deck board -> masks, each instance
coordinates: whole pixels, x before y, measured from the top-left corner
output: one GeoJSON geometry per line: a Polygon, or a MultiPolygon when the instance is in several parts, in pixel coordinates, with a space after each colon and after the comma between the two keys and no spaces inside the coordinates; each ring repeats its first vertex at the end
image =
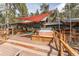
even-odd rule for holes
{"type": "Polygon", "coordinates": [[[3,43],[5,44],[0,45],[0,56],[14,56],[20,49],[14,47],[7,43],[3,43]]]}

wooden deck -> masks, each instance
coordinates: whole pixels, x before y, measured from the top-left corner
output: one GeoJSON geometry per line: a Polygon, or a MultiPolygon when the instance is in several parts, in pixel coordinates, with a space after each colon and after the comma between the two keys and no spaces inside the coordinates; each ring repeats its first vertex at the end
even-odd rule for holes
{"type": "Polygon", "coordinates": [[[64,38],[63,35],[59,34],[60,33],[57,34],[57,31],[54,35],[54,39],[50,40],[50,42],[48,43],[44,43],[37,41],[39,42],[35,41],[32,41],[31,38],[27,37],[25,37],[17,35],[9,36],[9,38],[6,42],[6,43],[0,45],[0,55],[3,56],[45,56],[49,55],[52,56],[65,55],[66,56],[67,55],[71,55],[78,56],[79,54],[66,43],[64,38]],[[59,35],[60,35],[60,39],[59,36],[59,35]],[[65,52],[66,51],[68,52],[65,52]]]}
{"type": "MultiPolygon", "coordinates": [[[[30,40],[30,38],[21,37],[15,36],[13,36],[13,39],[12,37],[11,35],[11,37],[12,39],[11,39],[7,40],[7,42],[1,45],[0,46],[1,46],[0,49],[2,50],[0,50],[2,53],[0,55],[5,56],[6,55],[7,56],[14,56],[19,54],[19,56],[29,56],[27,55],[32,56],[44,56],[48,55],[49,50],[50,52],[50,47],[46,44],[39,42],[41,43],[34,42],[30,40]],[[7,50],[7,48],[8,48],[8,49],[7,50]],[[4,50],[3,51],[3,49],[4,49],[4,50]],[[5,51],[5,54],[4,53],[5,51]]],[[[56,50],[52,49],[52,51],[55,53],[51,53],[51,56],[56,55],[58,54],[56,50]]]]}

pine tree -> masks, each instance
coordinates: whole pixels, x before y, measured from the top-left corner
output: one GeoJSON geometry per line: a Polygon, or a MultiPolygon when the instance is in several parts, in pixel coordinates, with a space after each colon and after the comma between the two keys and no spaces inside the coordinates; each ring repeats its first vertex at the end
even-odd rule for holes
{"type": "Polygon", "coordinates": [[[45,3],[44,3],[40,6],[40,10],[43,12],[40,13],[45,13],[49,11],[49,4],[45,3]]]}
{"type": "Polygon", "coordinates": [[[35,15],[39,15],[39,12],[37,8],[35,15]]]}

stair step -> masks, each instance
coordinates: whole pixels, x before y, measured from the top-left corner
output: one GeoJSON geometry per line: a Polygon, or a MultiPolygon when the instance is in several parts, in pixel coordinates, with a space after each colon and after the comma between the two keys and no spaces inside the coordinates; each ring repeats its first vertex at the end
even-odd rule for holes
{"type": "MultiPolygon", "coordinates": [[[[20,52],[24,51],[34,54],[40,56],[41,55],[45,56],[43,55],[48,55],[46,53],[38,51],[31,49],[20,46],[8,43],[10,47],[11,46],[17,48],[23,51],[20,52]]],[[[26,54],[27,54],[27,53],[26,52],[26,54]]]]}
{"type": "Polygon", "coordinates": [[[15,56],[18,51],[19,51],[21,50],[17,48],[12,46],[13,45],[7,44],[9,43],[5,43],[1,45],[0,46],[0,56],[15,56]]]}
{"type": "MultiPolygon", "coordinates": [[[[49,46],[47,46],[43,45],[45,46],[41,45],[43,46],[34,44],[26,43],[22,42],[13,40],[8,40],[9,43],[19,46],[26,48],[27,48],[37,51],[44,52],[46,56],[50,50],[49,46]],[[16,42],[16,43],[15,44],[15,42],[16,42]]],[[[53,49],[52,48],[52,53],[51,54],[53,55],[57,55],[57,51],[53,49]]]]}

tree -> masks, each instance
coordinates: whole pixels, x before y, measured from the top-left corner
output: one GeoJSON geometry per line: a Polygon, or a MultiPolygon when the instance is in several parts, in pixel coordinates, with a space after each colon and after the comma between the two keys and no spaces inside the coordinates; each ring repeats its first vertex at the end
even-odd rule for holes
{"type": "MultiPolygon", "coordinates": [[[[19,22],[19,19],[18,21],[15,19],[17,14],[16,9],[19,13],[19,15],[17,16],[22,17],[20,16],[24,17],[22,16],[28,16],[28,11],[27,7],[25,3],[6,3],[5,5],[7,9],[5,11],[7,10],[8,12],[5,14],[8,15],[9,20],[8,20],[10,23],[19,22]]],[[[4,19],[3,22],[5,22],[5,21],[4,17],[5,18],[7,17],[5,15],[1,15],[3,16],[2,19],[4,19]]]]}
{"type": "Polygon", "coordinates": [[[57,8],[56,9],[52,11],[49,17],[49,20],[53,21],[52,22],[56,20],[59,16],[59,12],[57,8]]]}
{"type": "Polygon", "coordinates": [[[37,8],[35,15],[39,15],[39,12],[37,8]]]}
{"type": "Polygon", "coordinates": [[[0,17],[2,17],[2,13],[0,11],[0,17]]]}
{"type": "Polygon", "coordinates": [[[70,17],[73,18],[79,17],[79,12],[78,14],[79,8],[75,7],[79,5],[78,3],[67,3],[64,8],[65,12],[63,13],[65,13],[65,17],[68,18],[70,17]],[[69,17],[69,15],[70,15],[70,16],[69,17]]]}
{"type": "Polygon", "coordinates": [[[31,16],[33,16],[35,14],[31,12],[30,15],[31,16]]]}
{"type": "Polygon", "coordinates": [[[5,23],[5,19],[3,15],[2,16],[2,12],[0,12],[0,23],[5,23]]]}
{"type": "Polygon", "coordinates": [[[21,16],[28,16],[28,11],[27,7],[25,3],[16,3],[15,6],[16,6],[18,11],[19,11],[21,16]]]}
{"type": "Polygon", "coordinates": [[[45,3],[44,3],[40,6],[40,10],[43,12],[40,13],[45,13],[49,11],[49,4],[45,3]]]}

